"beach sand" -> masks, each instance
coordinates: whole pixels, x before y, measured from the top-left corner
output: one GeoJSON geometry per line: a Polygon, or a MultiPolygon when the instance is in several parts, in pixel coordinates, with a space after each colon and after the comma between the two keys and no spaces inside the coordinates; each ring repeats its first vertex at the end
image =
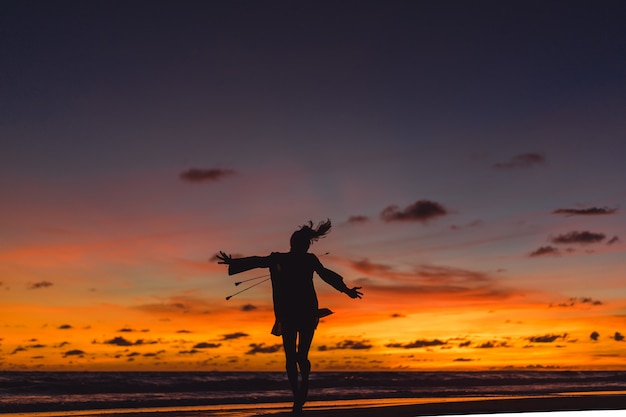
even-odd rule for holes
{"type": "MultiPolygon", "coordinates": [[[[617,393],[568,393],[546,396],[516,397],[431,398],[324,401],[307,402],[302,417],[404,417],[458,415],[479,414],[536,412],[555,411],[612,410],[618,410],[626,416],[626,391],[617,393]]],[[[204,417],[212,416],[219,417],[284,417],[292,415],[289,403],[264,403],[262,404],[241,404],[187,407],[170,407],[123,409],[4,414],[5,417],[74,417],[83,416],[136,417],[204,417]]],[[[580,417],[587,417],[589,413],[582,413],[580,417]]]]}

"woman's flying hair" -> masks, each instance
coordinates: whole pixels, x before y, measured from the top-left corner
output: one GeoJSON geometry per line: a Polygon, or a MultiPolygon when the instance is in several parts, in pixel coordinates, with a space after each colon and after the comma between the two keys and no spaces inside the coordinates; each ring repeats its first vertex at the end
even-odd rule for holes
{"type": "Polygon", "coordinates": [[[319,223],[315,229],[313,226],[313,222],[309,220],[308,224],[303,225],[300,229],[293,233],[291,239],[291,243],[292,247],[299,247],[304,246],[308,247],[312,243],[325,236],[329,233],[332,225],[330,219],[328,219],[319,223]]]}
{"type": "Polygon", "coordinates": [[[309,239],[311,243],[316,241],[320,238],[325,237],[329,232],[332,226],[330,219],[325,220],[327,221],[323,221],[318,224],[317,228],[313,229],[313,222],[309,221],[307,225],[303,225],[300,230],[305,230],[310,235],[309,239]]]}

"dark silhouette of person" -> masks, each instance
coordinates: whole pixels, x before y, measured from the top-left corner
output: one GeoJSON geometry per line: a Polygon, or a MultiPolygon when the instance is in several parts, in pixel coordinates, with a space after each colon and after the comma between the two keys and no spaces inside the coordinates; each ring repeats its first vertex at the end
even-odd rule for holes
{"type": "Polygon", "coordinates": [[[274,309],[276,321],[272,333],[276,335],[281,335],[286,359],[286,371],[294,398],[293,413],[299,415],[308,395],[309,377],[311,366],[308,355],[319,317],[332,313],[327,309],[318,309],[318,301],[313,282],[313,273],[316,272],[325,282],[354,299],[362,297],[361,287],[348,288],[339,274],[324,267],[316,256],[308,252],[310,244],[327,235],[331,228],[331,223],[328,219],[314,228],[311,221],[292,234],[290,241],[290,251],[286,253],[273,252],[268,256],[256,256],[240,258],[233,258],[222,251],[218,256],[220,263],[228,265],[228,274],[232,275],[255,268],[269,268],[271,277],[274,309]],[[298,367],[302,382],[298,385],[298,367]]]}

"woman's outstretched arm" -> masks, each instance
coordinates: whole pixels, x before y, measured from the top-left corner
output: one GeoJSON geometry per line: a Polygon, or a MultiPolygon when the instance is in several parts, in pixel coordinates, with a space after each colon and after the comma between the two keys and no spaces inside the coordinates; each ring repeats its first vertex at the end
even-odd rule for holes
{"type": "Polygon", "coordinates": [[[342,277],[337,273],[325,267],[316,259],[316,263],[315,270],[320,277],[327,283],[332,286],[339,291],[345,293],[352,298],[360,298],[363,294],[359,291],[361,287],[348,288],[344,282],[342,277]]]}
{"type": "Polygon", "coordinates": [[[229,255],[220,250],[220,254],[217,255],[217,258],[220,259],[219,264],[224,264],[228,265],[228,274],[232,275],[250,270],[256,268],[262,268],[269,267],[269,262],[268,257],[262,257],[256,256],[240,258],[233,258],[229,255]]]}

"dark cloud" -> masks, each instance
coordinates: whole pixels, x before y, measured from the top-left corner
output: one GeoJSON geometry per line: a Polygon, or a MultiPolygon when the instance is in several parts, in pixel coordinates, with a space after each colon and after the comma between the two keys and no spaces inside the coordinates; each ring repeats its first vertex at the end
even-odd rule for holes
{"type": "Polygon", "coordinates": [[[534,343],[551,343],[559,339],[563,339],[567,338],[568,334],[564,333],[565,334],[559,335],[550,334],[546,335],[529,337],[526,339],[534,343]]]}
{"type": "Polygon", "coordinates": [[[66,330],[74,328],[72,326],[68,324],[65,324],[58,327],[58,329],[62,330],[66,330]]]}
{"type": "Polygon", "coordinates": [[[146,341],[143,339],[138,339],[134,342],[128,340],[123,337],[115,337],[115,338],[103,342],[103,344],[107,344],[119,346],[133,346],[149,344],[156,344],[157,342],[150,341],[146,341]]]}
{"type": "Polygon", "coordinates": [[[28,288],[32,290],[37,289],[45,288],[55,285],[51,282],[47,281],[42,281],[34,283],[33,283],[28,286],[28,288]]]}
{"type": "Polygon", "coordinates": [[[69,342],[65,341],[62,342],[58,344],[53,346],[55,348],[60,348],[70,344],[69,342]]]}
{"type": "Polygon", "coordinates": [[[474,359],[466,358],[457,358],[452,361],[457,362],[469,362],[474,361],[474,359]]]}
{"type": "Polygon", "coordinates": [[[599,334],[597,331],[593,331],[590,335],[590,339],[596,341],[598,340],[600,335],[599,334]]]}
{"type": "Polygon", "coordinates": [[[190,350],[179,351],[179,354],[184,355],[191,355],[199,353],[201,353],[201,351],[194,349],[190,350]]]}
{"type": "Polygon", "coordinates": [[[596,300],[591,299],[593,298],[587,297],[571,297],[567,302],[556,304],[550,304],[550,307],[573,307],[580,304],[585,304],[595,306],[603,305],[602,301],[596,300]]]}
{"type": "Polygon", "coordinates": [[[13,355],[19,352],[26,351],[27,351],[27,349],[21,346],[18,346],[18,347],[14,349],[11,353],[11,355],[13,355]]]}
{"type": "Polygon", "coordinates": [[[559,249],[552,246],[543,246],[529,254],[530,257],[551,256],[560,256],[561,254],[560,250],[559,249]]]}
{"type": "Polygon", "coordinates": [[[223,335],[221,340],[223,341],[227,340],[231,340],[249,336],[249,334],[241,332],[234,332],[236,333],[225,334],[223,335]]]}
{"type": "Polygon", "coordinates": [[[624,336],[619,332],[615,332],[614,337],[613,335],[614,340],[619,342],[624,341],[624,336]]]}
{"type": "Polygon", "coordinates": [[[116,331],[119,332],[123,333],[140,332],[148,332],[151,330],[147,329],[144,329],[138,330],[130,328],[122,328],[116,331]]]}
{"type": "Polygon", "coordinates": [[[80,356],[82,357],[85,353],[84,351],[76,349],[77,350],[70,350],[63,353],[63,357],[74,356],[80,356]]]}
{"type": "Polygon", "coordinates": [[[361,224],[366,223],[369,221],[369,217],[362,215],[353,215],[355,216],[350,216],[347,221],[347,223],[354,224],[361,224]]]}
{"type": "Polygon", "coordinates": [[[611,245],[620,242],[620,240],[618,236],[613,236],[607,243],[607,245],[611,245]]]}
{"type": "Polygon", "coordinates": [[[182,330],[179,330],[175,333],[184,334],[188,334],[192,333],[191,331],[184,329],[180,329],[182,330]]]}
{"type": "Polygon", "coordinates": [[[245,353],[248,355],[253,355],[258,353],[265,354],[270,353],[274,353],[278,351],[282,348],[282,344],[277,344],[269,346],[265,346],[264,342],[260,344],[253,343],[249,345],[251,349],[245,353]]]}
{"type": "Polygon", "coordinates": [[[201,342],[192,347],[194,348],[192,349],[202,349],[217,348],[221,346],[221,343],[213,343],[201,342]]]}
{"type": "Polygon", "coordinates": [[[251,304],[247,304],[243,306],[242,306],[241,310],[245,312],[255,311],[259,308],[251,304]]]}
{"type": "Polygon", "coordinates": [[[573,231],[568,233],[559,235],[551,239],[552,243],[559,244],[570,244],[574,243],[581,244],[589,244],[596,243],[600,242],[606,238],[605,234],[586,231],[573,231]]]}
{"type": "Polygon", "coordinates": [[[400,348],[409,349],[429,347],[446,345],[448,343],[437,339],[432,340],[417,340],[413,342],[403,344],[401,343],[394,343],[386,344],[385,347],[396,348],[400,348]]]}
{"type": "Polygon", "coordinates": [[[439,203],[428,200],[418,200],[418,201],[408,206],[401,211],[397,205],[390,205],[382,211],[380,216],[385,222],[402,221],[418,221],[424,223],[435,218],[448,214],[447,209],[439,203]]]}
{"type": "Polygon", "coordinates": [[[132,342],[122,337],[116,337],[112,339],[104,342],[103,343],[105,344],[109,344],[119,346],[132,346],[133,344],[132,342]]]}
{"type": "Polygon", "coordinates": [[[506,347],[510,347],[507,342],[492,341],[488,341],[488,342],[483,343],[480,345],[476,346],[476,348],[483,349],[487,349],[503,347],[506,348],[506,347]]]}
{"type": "Polygon", "coordinates": [[[406,317],[405,315],[398,313],[394,313],[390,316],[393,318],[402,318],[406,317]]]}
{"type": "Polygon", "coordinates": [[[369,340],[356,341],[352,340],[346,340],[336,343],[336,346],[329,346],[323,345],[318,347],[318,350],[322,351],[335,350],[349,350],[347,349],[356,350],[367,350],[373,347],[369,342],[369,340]]]}
{"type": "Polygon", "coordinates": [[[617,208],[612,209],[607,207],[591,207],[584,209],[558,209],[553,211],[552,214],[560,214],[568,216],[581,215],[604,215],[613,214],[617,212],[617,208]]]}
{"type": "Polygon", "coordinates": [[[160,350],[156,352],[152,352],[144,353],[143,356],[146,357],[155,357],[163,353],[165,353],[165,350],[160,350]]]}
{"type": "Polygon", "coordinates": [[[461,343],[460,342],[459,347],[468,347],[470,346],[472,342],[470,341],[466,341],[461,343]]]}
{"type": "Polygon", "coordinates": [[[185,171],[180,174],[180,178],[185,181],[190,182],[196,183],[208,181],[217,181],[227,176],[235,174],[235,170],[225,169],[204,169],[192,168],[186,171],[185,171]]]}
{"type": "Polygon", "coordinates": [[[546,162],[546,158],[542,154],[538,153],[524,153],[512,157],[508,162],[502,163],[497,163],[493,165],[493,168],[498,169],[508,169],[525,168],[529,168],[534,166],[543,164],[546,162]]]}

